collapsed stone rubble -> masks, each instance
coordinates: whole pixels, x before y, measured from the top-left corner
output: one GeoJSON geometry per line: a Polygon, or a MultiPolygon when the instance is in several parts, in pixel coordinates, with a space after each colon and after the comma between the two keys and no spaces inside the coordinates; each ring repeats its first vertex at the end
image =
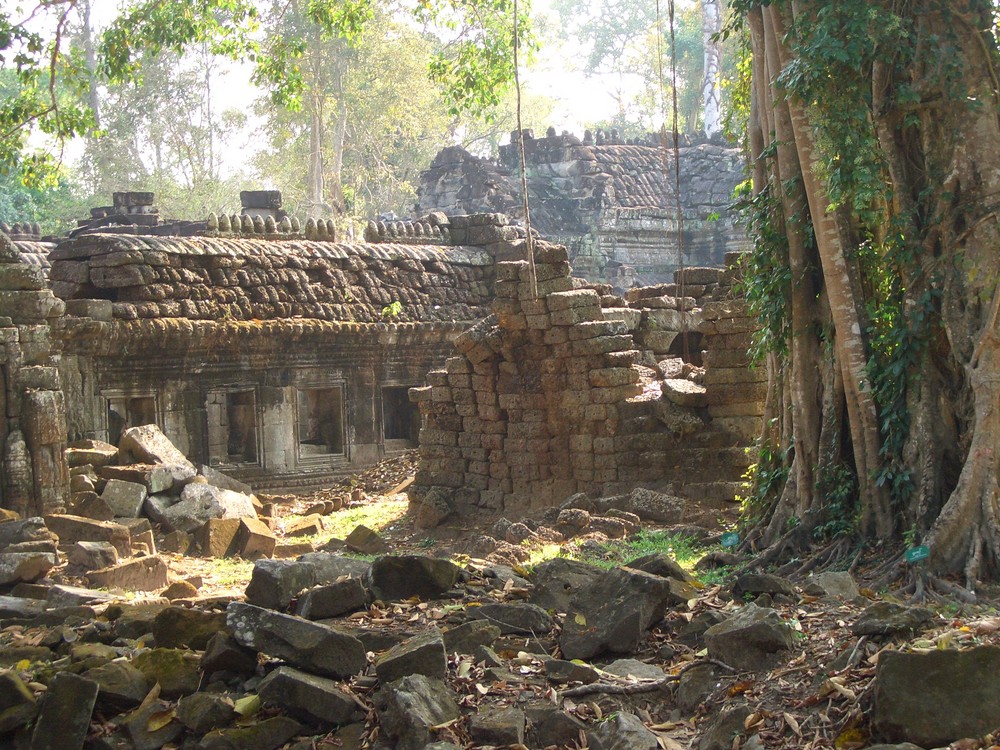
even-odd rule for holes
{"type": "MultiPolygon", "coordinates": [[[[427,386],[410,391],[425,418],[420,441],[420,466],[411,496],[430,525],[454,511],[542,508],[559,504],[576,493],[628,493],[633,487],[657,485],[677,496],[722,503],[735,497],[748,461],[746,449],[759,434],[765,394],[764,372],[750,368],[747,353],[756,324],[731,289],[740,272],[740,255],[729,256],[730,269],[690,268],[678,273],[677,283],[633,289],[622,299],[605,287],[582,285],[570,278],[565,247],[544,245],[535,251],[535,288],[531,288],[529,264],[524,260],[499,261],[493,315],[464,332],[454,341],[459,354],[447,360],[445,369],[429,372],[427,386]]],[[[676,501],[676,516],[683,514],[683,500],[676,501]]]]}

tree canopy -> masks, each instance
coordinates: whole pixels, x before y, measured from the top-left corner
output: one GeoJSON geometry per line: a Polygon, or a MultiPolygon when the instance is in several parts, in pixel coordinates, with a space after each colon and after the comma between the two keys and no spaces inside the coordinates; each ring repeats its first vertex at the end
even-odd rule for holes
{"type": "MultiPolygon", "coordinates": [[[[59,150],[73,137],[96,134],[99,123],[93,95],[95,77],[111,88],[142,84],[143,79],[156,71],[149,61],[159,56],[189,54],[193,44],[208,54],[254,63],[254,82],[270,91],[274,102],[292,111],[301,109],[308,86],[305,65],[310,36],[337,39],[349,45],[379,16],[378,0],[309,0],[265,6],[252,0],[132,0],[123,6],[91,48],[73,46],[70,40],[82,6],[88,14],[91,3],[72,0],[51,0],[30,8],[0,9],[0,56],[3,60],[3,100],[0,104],[0,163],[6,171],[17,171],[26,184],[52,184],[56,178],[59,150]],[[285,14],[297,14],[301,22],[293,33],[273,33],[275,29],[290,30],[285,14]]],[[[412,17],[438,31],[443,42],[428,62],[429,74],[442,85],[451,109],[481,114],[499,102],[513,74],[511,21],[514,5],[512,0],[446,0],[419,3],[408,10],[412,17]]],[[[521,3],[522,24],[527,27],[527,4],[521,3]]],[[[530,45],[530,35],[524,35],[521,43],[530,45]]]]}

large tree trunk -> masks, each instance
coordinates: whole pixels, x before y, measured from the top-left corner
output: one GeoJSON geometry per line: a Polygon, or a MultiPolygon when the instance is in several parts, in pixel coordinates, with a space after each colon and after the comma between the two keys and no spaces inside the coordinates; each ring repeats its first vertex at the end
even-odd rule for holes
{"type": "MultiPolygon", "coordinates": [[[[876,484],[880,458],[881,441],[876,407],[868,382],[867,368],[868,354],[862,322],[862,301],[857,298],[849,269],[843,240],[844,234],[832,209],[823,179],[814,133],[803,102],[795,95],[783,98],[787,104],[798,161],[803,167],[801,174],[834,326],[834,346],[843,377],[855,467],[862,507],[862,531],[886,539],[894,530],[887,489],[876,484]]],[[[785,46],[786,24],[779,9],[772,5],[763,9],[766,43],[773,44],[782,70],[788,65],[790,54],[785,46]]]]}
{"type": "Polygon", "coordinates": [[[702,86],[702,98],[704,117],[704,133],[710,138],[721,130],[721,47],[714,38],[722,29],[722,0],[702,0],[702,24],[704,55],[704,72],[702,86]]]}
{"type": "Polygon", "coordinates": [[[824,472],[841,467],[841,450],[853,457],[863,531],[885,541],[900,541],[908,527],[926,534],[934,572],[964,573],[967,586],[974,586],[978,577],[1000,575],[1000,257],[1000,142],[998,54],[989,1],[971,0],[942,4],[929,0],[909,4],[873,3],[863,13],[854,6],[843,10],[850,18],[880,25],[871,29],[831,22],[830,5],[813,0],[779,0],[747,11],[754,57],[750,133],[755,193],[769,188],[781,208],[773,226],[788,240],[788,338],[785,365],[769,366],[769,415],[783,419],[782,404],[788,403],[791,429],[770,430],[793,455],[788,479],[768,508],[766,541],[777,542],[791,515],[823,514],[824,472]],[[830,203],[831,164],[843,168],[836,130],[829,127],[839,113],[824,110],[823,85],[834,100],[846,92],[856,97],[863,114],[854,113],[859,138],[875,145],[869,172],[889,187],[886,197],[869,196],[865,214],[851,200],[830,203]],[[859,36],[843,41],[861,54],[850,66],[834,55],[817,54],[815,45],[832,44],[827,36],[807,37],[817,20],[859,36]],[[793,84],[811,86],[808,102],[776,85],[779,74],[794,66],[793,84]],[[875,294],[889,294],[892,317],[869,320],[867,306],[875,294]],[[895,507],[876,478],[883,465],[893,469],[895,507]],[[813,248],[796,219],[807,214],[816,235],[813,248]],[[873,372],[891,387],[872,393],[873,372]],[[883,458],[883,429],[894,419],[891,436],[883,458]],[[879,252],[857,254],[863,240],[879,252]],[[895,23],[906,34],[882,34],[895,23]],[[896,369],[877,370],[880,362],[896,362],[896,369]],[[910,421],[897,419],[908,405],[910,421]]]}

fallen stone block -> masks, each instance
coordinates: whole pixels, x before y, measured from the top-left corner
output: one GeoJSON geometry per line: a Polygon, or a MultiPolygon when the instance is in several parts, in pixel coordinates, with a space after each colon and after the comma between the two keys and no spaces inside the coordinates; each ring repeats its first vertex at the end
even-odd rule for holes
{"type": "Polygon", "coordinates": [[[154,464],[161,464],[169,466],[175,483],[184,483],[197,475],[196,467],[171,442],[155,424],[127,428],[119,442],[120,463],[125,464],[139,463],[154,464]]]}
{"type": "Polygon", "coordinates": [[[424,599],[431,599],[441,595],[455,584],[460,573],[460,569],[448,560],[412,555],[403,556],[383,556],[372,563],[370,575],[370,587],[375,597],[387,601],[407,599],[414,596],[424,599]]]}
{"type": "Polygon", "coordinates": [[[187,485],[182,492],[180,501],[162,511],[162,524],[169,530],[193,532],[209,520],[217,518],[229,518],[256,517],[256,513],[249,497],[238,493],[213,487],[206,484],[193,483],[187,485]]]}
{"type": "Polygon", "coordinates": [[[477,712],[470,718],[469,733],[476,746],[497,746],[519,745],[523,746],[524,742],[526,717],[522,709],[512,708],[488,708],[477,712]]]}
{"type": "Polygon", "coordinates": [[[168,583],[168,570],[165,562],[157,556],[132,559],[104,569],[90,571],[86,577],[91,586],[112,590],[139,591],[152,591],[164,588],[168,583]]]}
{"type": "Polygon", "coordinates": [[[805,593],[814,596],[831,596],[849,600],[856,598],[860,593],[857,584],[849,572],[841,572],[827,571],[809,577],[803,589],[805,593]]]}
{"type": "Polygon", "coordinates": [[[240,526],[235,539],[237,554],[241,557],[248,560],[256,560],[262,558],[272,558],[277,543],[277,539],[269,527],[257,518],[246,517],[240,519],[240,526]]]}
{"type": "Polygon", "coordinates": [[[228,726],[236,716],[232,699],[227,696],[203,692],[197,692],[192,694],[181,697],[177,703],[176,712],[178,721],[195,734],[204,734],[216,729],[228,726]]]}
{"type": "Polygon", "coordinates": [[[106,442],[95,440],[82,440],[71,442],[65,452],[66,459],[70,468],[91,465],[95,467],[100,467],[114,462],[118,455],[118,448],[106,442]]]}
{"type": "Polygon", "coordinates": [[[31,737],[31,750],[65,750],[83,747],[89,730],[93,711],[99,691],[99,685],[95,682],[72,673],[64,671],[56,673],[49,683],[31,737]]]}
{"type": "Polygon", "coordinates": [[[0,522],[0,551],[12,545],[28,542],[37,542],[58,541],[47,527],[43,518],[37,517],[33,517],[25,519],[0,522]]]}
{"type": "Polygon", "coordinates": [[[374,700],[379,717],[380,725],[387,738],[394,742],[397,750],[422,750],[432,739],[433,728],[458,718],[461,714],[452,692],[443,681],[419,675],[412,675],[385,686],[376,695],[374,700]]]}
{"type": "Polygon", "coordinates": [[[567,611],[559,643],[566,659],[586,659],[604,652],[619,653],[631,653],[636,649],[645,632],[663,617],[670,591],[670,580],[639,571],[623,568],[618,568],[607,572],[590,587],[577,590],[567,611]]]}
{"type": "Polygon", "coordinates": [[[276,610],[285,609],[300,592],[316,583],[315,566],[295,560],[271,560],[263,559],[255,562],[246,591],[246,599],[247,603],[264,608],[276,610]]]}
{"type": "Polygon", "coordinates": [[[39,580],[52,568],[58,563],[57,556],[49,552],[0,552],[0,585],[7,585],[19,582],[31,582],[39,580]]]}
{"type": "Polygon", "coordinates": [[[150,684],[140,670],[126,661],[113,661],[106,664],[86,670],[81,676],[96,683],[99,687],[97,703],[103,710],[113,712],[131,709],[140,704],[148,692],[150,684]]]}
{"type": "Polygon", "coordinates": [[[317,514],[313,514],[286,522],[284,529],[284,533],[286,537],[308,536],[314,536],[324,531],[323,516],[317,514]]]}
{"type": "Polygon", "coordinates": [[[418,674],[443,680],[447,666],[447,658],[441,634],[436,628],[428,632],[415,636],[392,648],[380,657],[376,662],[375,669],[380,682],[387,684],[408,675],[418,674]]]}
{"type": "Polygon", "coordinates": [[[204,650],[211,639],[216,635],[226,630],[226,615],[222,612],[213,612],[178,606],[170,606],[157,613],[152,622],[152,632],[157,648],[188,648],[198,650],[204,650]]]}
{"type": "Polygon", "coordinates": [[[173,476],[169,467],[162,465],[138,464],[123,466],[104,466],[97,471],[97,475],[103,480],[118,480],[142,485],[150,495],[165,492],[171,489],[173,485],[173,476]]]}
{"type": "Polygon", "coordinates": [[[618,711],[611,715],[607,721],[600,722],[586,732],[588,746],[594,750],[658,750],[659,743],[655,734],[647,728],[639,718],[633,714],[623,711],[618,711]]]}
{"type": "Polygon", "coordinates": [[[78,541],[70,548],[67,557],[69,563],[84,571],[89,571],[116,565],[119,561],[118,553],[114,546],[107,542],[100,542],[78,541]]]}
{"type": "Polygon", "coordinates": [[[7,733],[25,725],[35,717],[39,708],[32,692],[22,680],[17,673],[9,670],[0,670],[0,734],[7,733]]]}
{"type": "Polygon", "coordinates": [[[501,632],[499,627],[485,620],[473,620],[448,629],[443,632],[442,637],[447,654],[472,654],[478,646],[489,646],[500,637],[501,632]]]}
{"type": "Polygon", "coordinates": [[[69,509],[75,516],[101,521],[112,521],[115,517],[115,512],[106,501],[94,492],[82,492],[73,494],[73,501],[69,509]]]}
{"type": "Polygon", "coordinates": [[[205,465],[199,465],[198,470],[198,474],[204,477],[208,484],[223,489],[229,490],[250,496],[253,492],[251,486],[217,470],[215,468],[205,465]]]}
{"type": "Polygon", "coordinates": [[[328,626],[281,614],[243,603],[233,602],[227,607],[227,624],[237,642],[272,656],[284,659],[293,665],[311,673],[338,678],[349,677],[361,671],[366,663],[365,647],[359,640],[328,626]]]}
{"type": "Polygon", "coordinates": [[[876,671],[873,723],[878,734],[888,740],[896,742],[908,741],[926,748],[946,746],[960,739],[982,736],[1000,727],[1000,646],[980,646],[964,651],[939,650],[924,654],[886,650],[881,653],[876,671]]]}
{"type": "Polygon", "coordinates": [[[348,548],[360,554],[378,555],[387,553],[390,549],[383,539],[373,530],[363,525],[358,525],[347,537],[344,541],[348,548]]]}
{"type": "Polygon", "coordinates": [[[161,688],[161,694],[164,698],[173,699],[197,691],[200,683],[199,656],[194,652],[184,649],[162,648],[157,647],[140,652],[131,661],[132,665],[142,673],[150,685],[158,683],[161,688]]]}
{"type": "Polygon", "coordinates": [[[553,618],[542,608],[530,603],[494,603],[483,605],[479,607],[471,607],[466,610],[472,619],[484,619],[498,627],[502,635],[513,634],[533,635],[550,632],[554,626],[553,618]]]}
{"type": "Polygon", "coordinates": [[[156,699],[144,704],[128,715],[121,725],[134,750],[158,750],[164,747],[171,747],[184,731],[184,727],[174,716],[174,708],[171,703],[160,699],[156,699]]]}
{"type": "Polygon", "coordinates": [[[16,596],[0,596],[0,621],[7,619],[14,619],[29,618],[39,614],[46,609],[46,602],[34,599],[16,596]]]}
{"type": "Polygon", "coordinates": [[[242,520],[238,518],[212,518],[207,521],[194,532],[193,538],[202,556],[207,557],[221,558],[235,554],[238,548],[236,539],[242,520]]]}
{"type": "Polygon", "coordinates": [[[710,656],[738,670],[761,671],[773,667],[781,658],[780,653],[791,648],[794,641],[793,631],[780,617],[775,610],[748,604],[726,620],[705,630],[704,638],[710,656]]]}
{"type": "Polygon", "coordinates": [[[199,750],[277,750],[302,731],[302,726],[292,718],[284,716],[275,716],[250,725],[213,730],[202,737],[195,747],[199,750]]]}
{"type": "Polygon", "coordinates": [[[537,565],[531,578],[534,588],[528,600],[544,609],[559,612],[566,612],[574,595],[580,590],[590,587],[604,575],[605,571],[595,566],[565,558],[555,558],[537,565]]]}
{"type": "Polygon", "coordinates": [[[868,607],[862,612],[851,626],[851,632],[856,635],[884,636],[900,633],[910,633],[925,629],[927,623],[935,617],[934,613],[929,609],[918,607],[910,607],[883,601],[874,604],[868,607]]]}
{"type": "Polygon", "coordinates": [[[116,597],[106,592],[97,591],[82,587],[57,584],[50,587],[46,595],[46,601],[49,607],[54,608],[79,606],[94,603],[111,601],[116,597]]]}
{"type": "Polygon", "coordinates": [[[347,579],[307,590],[299,598],[296,605],[296,614],[306,619],[317,620],[331,618],[362,609],[368,603],[368,594],[360,580],[353,578],[347,579]]]}
{"type": "Polygon", "coordinates": [[[319,677],[284,665],[272,671],[258,685],[257,691],[263,701],[283,708],[293,715],[311,723],[319,722],[341,725],[349,723],[359,709],[354,699],[342,690],[337,682],[327,678],[319,677]]]}
{"type": "Polygon", "coordinates": [[[131,540],[131,534],[128,528],[118,523],[98,521],[71,515],[50,515],[45,517],[45,523],[49,530],[58,536],[61,545],[68,546],[80,541],[104,541],[113,545],[118,552],[120,557],[128,557],[132,555],[131,540]]]}

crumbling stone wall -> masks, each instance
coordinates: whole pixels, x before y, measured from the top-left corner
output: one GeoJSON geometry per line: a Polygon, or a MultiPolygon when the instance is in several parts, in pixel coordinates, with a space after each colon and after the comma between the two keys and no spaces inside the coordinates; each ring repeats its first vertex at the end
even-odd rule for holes
{"type": "Polygon", "coordinates": [[[13,510],[23,515],[37,515],[62,511],[68,498],[69,475],[63,452],[66,446],[65,402],[58,371],[58,348],[52,337],[52,325],[62,315],[64,304],[47,289],[41,269],[25,262],[20,251],[6,235],[0,233],[0,352],[0,447],[3,459],[0,469],[0,507],[13,510]]]}
{"type": "Polygon", "coordinates": [[[578,492],[605,493],[629,489],[637,483],[660,487],[682,496],[713,500],[732,500],[748,461],[745,449],[759,431],[762,408],[756,380],[734,353],[753,328],[742,303],[732,297],[732,281],[740,269],[691,268],[676,283],[636,291],[625,301],[605,287],[575,288],[564,247],[540,243],[536,252],[538,296],[530,289],[526,261],[499,262],[493,315],[455,339],[459,355],[448,359],[444,369],[429,373],[427,386],[410,391],[425,417],[414,497],[421,498],[433,487],[443,491],[460,511],[481,508],[504,511],[551,506],[578,492]],[[717,378],[670,355],[678,335],[705,347],[717,363],[728,363],[717,378]],[[674,297],[681,287],[700,294],[696,297],[674,297]]]}
{"type": "MultiPolygon", "coordinates": [[[[526,131],[525,152],[532,223],[545,238],[567,245],[575,273],[581,277],[608,282],[620,289],[667,281],[678,266],[676,205],[672,163],[665,172],[658,135],[626,143],[610,135],[586,136],[583,141],[569,134],[557,135],[552,130],[545,138],[535,138],[526,131]]],[[[680,149],[680,192],[683,220],[684,266],[721,266],[725,253],[746,247],[745,234],[734,223],[729,208],[735,186],[744,178],[741,153],[720,143],[687,141],[680,149]]],[[[458,146],[443,149],[421,176],[417,212],[439,211],[450,213],[497,211],[520,217],[522,212],[517,146],[502,146],[498,160],[477,158],[458,146]]]]}
{"type": "Polygon", "coordinates": [[[63,378],[69,397],[69,436],[115,441],[118,432],[150,414],[182,452],[264,489],[305,489],[380,459],[387,451],[416,446],[405,392],[446,360],[456,335],[487,315],[494,290],[494,257],[511,253],[511,240],[525,234],[501,216],[431,217],[426,221],[372,225],[366,244],[337,242],[327,221],[233,215],[209,217],[198,236],[164,237],[131,232],[81,234],[53,250],[52,286],[65,300],[63,378]]]}

